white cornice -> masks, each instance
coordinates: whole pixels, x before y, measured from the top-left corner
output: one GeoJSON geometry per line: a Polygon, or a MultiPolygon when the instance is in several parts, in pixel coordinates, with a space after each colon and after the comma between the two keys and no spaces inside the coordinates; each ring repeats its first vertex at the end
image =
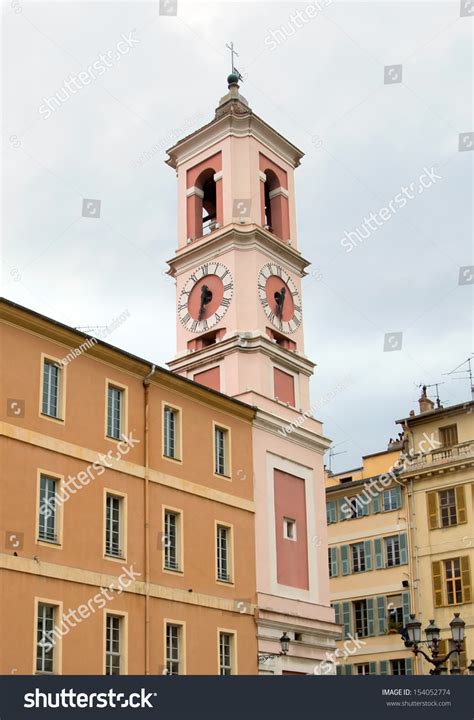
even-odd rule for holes
{"type": "Polygon", "coordinates": [[[288,270],[298,273],[303,277],[307,274],[305,269],[311,264],[300,253],[291,246],[278,239],[270,232],[255,224],[246,225],[244,230],[240,225],[232,223],[215,231],[201,240],[195,241],[181,248],[174,257],[167,261],[171,269],[173,275],[190,270],[203,262],[214,260],[220,255],[230,250],[235,249],[242,251],[260,250],[276,262],[286,264],[288,270]]]}
{"type": "Polygon", "coordinates": [[[273,342],[267,337],[259,333],[255,335],[248,333],[235,333],[214,344],[195,351],[183,354],[166,364],[175,372],[185,369],[194,370],[206,363],[215,362],[223,359],[227,355],[233,352],[252,353],[260,353],[265,355],[294,372],[300,373],[309,377],[312,375],[315,364],[303,355],[291,350],[286,349],[273,342]]]}
{"type": "Polygon", "coordinates": [[[291,166],[297,168],[304,153],[287,140],[253,112],[250,111],[241,115],[236,115],[230,113],[212,121],[177,143],[167,151],[169,157],[166,162],[172,167],[176,169],[178,165],[187,162],[195,156],[199,155],[203,150],[209,149],[215,144],[221,142],[228,137],[253,137],[291,166]]]}
{"type": "Polygon", "coordinates": [[[284,439],[289,442],[292,442],[321,455],[330,447],[331,441],[326,437],[310,431],[304,428],[304,426],[293,428],[291,433],[284,433],[283,429],[289,424],[287,420],[261,409],[257,409],[256,416],[253,423],[255,427],[284,439]]]}

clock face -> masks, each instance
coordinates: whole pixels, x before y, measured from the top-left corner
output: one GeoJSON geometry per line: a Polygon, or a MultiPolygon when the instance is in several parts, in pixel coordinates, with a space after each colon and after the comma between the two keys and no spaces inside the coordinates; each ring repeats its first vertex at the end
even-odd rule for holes
{"type": "Polygon", "coordinates": [[[233,278],[228,268],[222,264],[215,261],[211,261],[197,268],[188,279],[181,291],[178,306],[178,314],[181,322],[188,331],[196,333],[206,332],[222,320],[230,305],[233,294],[233,278]]]}
{"type": "Polygon", "coordinates": [[[268,263],[261,268],[258,278],[258,294],[266,315],[272,324],[281,332],[287,334],[294,333],[302,322],[302,315],[301,300],[295,284],[290,275],[280,266],[274,263],[268,263]]]}

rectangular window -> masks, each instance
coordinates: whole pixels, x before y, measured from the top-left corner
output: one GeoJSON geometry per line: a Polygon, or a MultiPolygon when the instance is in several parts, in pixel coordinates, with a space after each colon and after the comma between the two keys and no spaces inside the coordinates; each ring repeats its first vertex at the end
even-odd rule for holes
{"type": "Polygon", "coordinates": [[[439,428],[440,441],[443,447],[450,447],[458,444],[457,424],[451,425],[439,428]]]}
{"type": "Polygon", "coordinates": [[[459,604],[463,602],[463,596],[462,579],[460,558],[454,558],[456,559],[444,560],[446,595],[448,605],[459,604]]]}
{"type": "Polygon", "coordinates": [[[176,409],[165,405],[164,412],[164,425],[163,452],[164,456],[173,459],[179,459],[178,452],[178,425],[179,417],[178,419],[179,411],[176,409]]]}
{"type": "Polygon", "coordinates": [[[51,360],[44,359],[43,368],[42,408],[42,414],[59,419],[60,397],[61,369],[57,363],[51,360]]]}
{"type": "Polygon", "coordinates": [[[164,536],[163,540],[164,550],[164,568],[168,570],[180,570],[180,514],[169,510],[165,510],[164,517],[164,536]]]}
{"type": "Polygon", "coordinates": [[[367,604],[367,600],[361,600],[353,603],[354,612],[355,630],[358,637],[364,637],[368,636],[368,623],[367,604]]]}
{"type": "Polygon", "coordinates": [[[56,638],[53,634],[53,630],[55,626],[56,607],[48,604],[38,603],[37,625],[36,656],[36,672],[43,673],[53,673],[55,669],[56,638]]]}
{"type": "Polygon", "coordinates": [[[391,665],[391,675],[407,675],[406,668],[406,663],[405,659],[396,659],[390,661],[391,665]]]}
{"type": "Polygon", "coordinates": [[[220,675],[233,675],[233,635],[225,632],[219,632],[219,667],[220,675]]]}
{"type": "Polygon", "coordinates": [[[108,385],[107,392],[107,436],[111,438],[120,440],[122,436],[122,427],[123,401],[124,393],[123,389],[118,388],[112,385],[108,385]]]}
{"type": "Polygon", "coordinates": [[[401,492],[400,487],[395,487],[384,491],[383,494],[383,499],[382,506],[384,512],[391,511],[401,508],[401,492]]]}
{"type": "Polygon", "coordinates": [[[230,528],[222,525],[217,525],[217,579],[221,581],[230,582],[231,578],[230,557],[230,528]]]}
{"type": "Polygon", "coordinates": [[[351,547],[352,563],[352,573],[361,572],[366,570],[365,546],[363,542],[349,546],[351,547]]]}
{"type": "Polygon", "coordinates": [[[110,494],[106,494],[106,525],[105,529],[106,555],[113,557],[123,557],[122,539],[123,535],[123,498],[110,494]]]}
{"type": "Polygon", "coordinates": [[[365,663],[363,664],[359,664],[355,665],[357,675],[369,675],[370,673],[370,665],[369,663],[365,663]]]}
{"type": "Polygon", "coordinates": [[[111,614],[106,614],[106,664],[105,675],[121,675],[122,653],[122,629],[123,617],[111,614]]]}
{"type": "Polygon", "coordinates": [[[392,536],[384,539],[385,546],[386,562],[386,566],[389,567],[400,565],[400,547],[399,536],[392,536]]]}
{"type": "Polygon", "coordinates": [[[457,524],[456,499],[455,489],[448,489],[438,493],[439,502],[440,518],[441,527],[448,527],[457,524]]]}
{"type": "Polygon", "coordinates": [[[389,630],[399,631],[404,625],[403,603],[401,594],[389,596],[387,598],[388,626],[389,630]]]}
{"type": "Polygon", "coordinates": [[[228,430],[216,426],[214,429],[214,439],[215,461],[215,473],[220,475],[229,476],[228,448],[228,430]]]}
{"type": "Polygon", "coordinates": [[[297,537],[296,536],[296,520],[288,518],[283,518],[283,535],[285,539],[296,541],[297,537]]]}
{"type": "Polygon", "coordinates": [[[43,541],[55,543],[58,542],[58,527],[57,490],[58,480],[42,475],[40,475],[39,507],[38,539],[43,541]]]}
{"type": "Polygon", "coordinates": [[[181,649],[182,628],[180,625],[166,623],[166,669],[168,675],[178,675],[182,673],[182,647],[181,649]]]}

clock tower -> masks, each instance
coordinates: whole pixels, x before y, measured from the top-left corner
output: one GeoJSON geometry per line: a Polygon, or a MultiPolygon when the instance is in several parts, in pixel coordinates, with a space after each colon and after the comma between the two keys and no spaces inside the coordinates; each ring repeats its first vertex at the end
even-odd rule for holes
{"type": "MultiPolygon", "coordinates": [[[[257,630],[261,673],[312,673],[335,645],[338,630],[329,601],[329,588],[323,454],[329,443],[318,420],[311,413],[309,382],[315,365],[304,355],[302,280],[309,264],[298,251],[296,227],[294,173],[304,154],[257,115],[239,91],[239,75],[234,71],[228,78],[228,92],[220,101],[213,120],[170,148],[167,163],[176,170],[178,182],[178,249],[168,264],[177,289],[177,355],[168,365],[174,372],[254,406],[258,410],[253,429],[254,485],[257,564],[257,630]],[[290,637],[290,653],[281,656],[279,639],[284,631],[290,637]]],[[[231,482],[242,482],[234,458],[231,482]]]]}

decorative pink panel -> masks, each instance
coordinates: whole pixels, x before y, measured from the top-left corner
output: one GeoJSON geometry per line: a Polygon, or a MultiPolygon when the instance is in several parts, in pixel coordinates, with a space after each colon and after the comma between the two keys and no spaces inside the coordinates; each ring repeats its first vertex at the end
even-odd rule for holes
{"type": "Polygon", "coordinates": [[[220,391],[220,367],[218,366],[195,374],[193,380],[207,387],[215,390],[220,391]]]}
{"type": "Polygon", "coordinates": [[[274,397],[283,402],[288,403],[293,407],[295,407],[295,400],[294,377],[291,375],[277,368],[274,368],[274,397]]]}
{"type": "Polygon", "coordinates": [[[305,590],[309,589],[307,531],[305,489],[305,480],[276,469],[274,469],[274,491],[277,571],[277,580],[279,584],[285,585],[305,590]],[[293,539],[285,538],[285,519],[294,520],[293,539]]]}

